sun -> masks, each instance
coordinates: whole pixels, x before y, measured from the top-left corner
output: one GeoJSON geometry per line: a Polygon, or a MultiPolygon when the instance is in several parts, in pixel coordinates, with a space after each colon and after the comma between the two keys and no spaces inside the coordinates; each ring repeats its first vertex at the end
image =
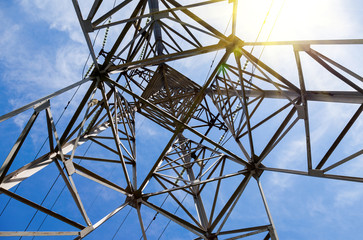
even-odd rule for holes
{"type": "Polygon", "coordinates": [[[277,40],[303,40],[339,38],[343,35],[349,35],[351,25],[349,19],[342,10],[344,4],[339,0],[320,0],[322,1],[308,0],[303,1],[295,0],[242,0],[238,2],[239,15],[238,16],[238,28],[237,33],[246,41],[255,41],[259,34],[258,41],[277,40]]]}

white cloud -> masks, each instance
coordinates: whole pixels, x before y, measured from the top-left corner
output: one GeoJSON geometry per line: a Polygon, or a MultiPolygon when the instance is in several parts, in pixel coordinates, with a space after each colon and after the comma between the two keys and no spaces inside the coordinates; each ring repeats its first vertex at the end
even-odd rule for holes
{"type": "Polygon", "coordinates": [[[347,207],[352,206],[361,201],[363,197],[363,193],[360,189],[356,187],[356,188],[347,189],[340,192],[336,193],[336,196],[334,198],[334,205],[338,207],[347,207]]]}
{"type": "Polygon", "coordinates": [[[67,1],[35,0],[21,0],[20,4],[25,11],[36,21],[45,21],[49,26],[49,28],[54,29],[61,31],[67,32],[72,40],[77,42],[84,43],[84,38],[81,31],[80,32],[80,27],[71,1],[67,1]]]}

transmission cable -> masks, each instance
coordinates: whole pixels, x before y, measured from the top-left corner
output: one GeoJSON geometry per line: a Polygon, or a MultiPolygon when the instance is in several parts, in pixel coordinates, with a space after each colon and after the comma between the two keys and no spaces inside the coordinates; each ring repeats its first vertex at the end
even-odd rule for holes
{"type": "MultiPolygon", "coordinates": [[[[82,85],[79,85],[69,101],[68,100],[67,104],[59,117],[56,122],[55,125],[56,126],[64,114],[66,110],[72,101],[79,90],[81,86],[82,85]]],[[[91,65],[86,74],[87,75],[84,75],[84,71],[88,61],[90,57],[90,53],[89,53],[82,70],[82,79],[86,78],[91,70],[92,69],[92,65],[91,65]]],[[[54,181],[51,187],[43,199],[40,205],[42,205],[50,193],[50,192],[53,188],[55,184],[58,180],[60,176],[60,172],[54,181]]],[[[108,34],[109,27],[107,27],[105,33],[104,40],[103,38],[102,50],[105,46],[108,34]]],[[[36,210],[36,211],[29,222],[25,230],[26,231],[29,227],[39,210],[36,210]]],[[[35,160],[46,143],[48,141],[49,137],[47,137],[45,141],[43,143],[36,156],[33,161],[35,160]]],[[[92,46],[94,46],[97,38],[99,34],[100,30],[98,30],[93,40],[92,46]]],[[[53,209],[53,207],[64,190],[66,186],[64,186],[57,198],[52,206],[53,209]]],[[[5,209],[8,205],[12,198],[9,198],[8,202],[7,203],[2,211],[0,215],[1,216],[5,209]]],[[[46,215],[38,229],[39,230],[43,224],[46,219],[48,215],[46,215]]],[[[21,183],[19,183],[16,188],[14,192],[15,193],[21,183]]],[[[88,148],[84,154],[85,155],[90,147],[92,143],[91,143],[88,148]]],[[[116,0],[114,2],[114,7],[115,5],[116,0]]],[[[108,20],[110,23],[111,18],[108,20]]],[[[21,237],[20,236],[19,240],[23,238],[21,237]]],[[[32,240],[35,237],[33,236],[32,240]]],[[[82,161],[81,159],[79,163],[82,161]]],[[[103,21],[106,22],[107,20],[103,21]]]]}
{"type": "Polygon", "coordinates": [[[123,220],[119,226],[115,234],[113,235],[112,240],[114,239],[122,226],[126,220],[132,209],[132,207],[130,207],[130,209],[126,216],[125,216],[123,220]]]}
{"type": "MultiPolygon", "coordinates": [[[[78,86],[78,87],[67,104],[64,108],[61,114],[58,118],[56,122],[55,121],[55,125],[56,127],[59,121],[60,121],[64,114],[66,110],[70,104],[77,93],[81,85],[78,86]]],[[[37,153],[33,160],[34,161],[35,161],[46,143],[48,141],[49,137],[50,136],[48,136],[43,143],[37,153]]],[[[0,214],[0,216],[2,215],[5,209],[8,205],[10,202],[12,198],[11,199],[10,197],[5,206],[0,214]]],[[[22,182],[20,182],[17,186],[14,191],[14,193],[16,193],[18,189],[22,182]]]]}
{"type": "MultiPolygon", "coordinates": [[[[168,222],[161,233],[158,238],[158,240],[160,240],[162,236],[171,222],[171,220],[170,218],[168,222]]],[[[187,192],[181,202],[181,204],[183,203],[186,198],[188,194],[187,192]]],[[[175,211],[174,214],[175,215],[180,208],[180,204],[175,211]]]]}
{"type": "MultiPolygon", "coordinates": [[[[62,189],[53,203],[50,209],[51,210],[52,210],[57,202],[61,195],[64,191],[66,187],[66,185],[64,185],[62,189]]],[[[41,206],[46,199],[48,195],[61,175],[60,172],[57,177],[53,183],[50,189],[43,200],[41,204],[41,206]]],[[[43,225],[45,221],[49,215],[47,213],[43,219],[37,230],[38,232],[40,229],[43,225]]],[[[91,146],[93,142],[91,142],[86,150],[83,155],[84,156],[86,155],[91,146]]],[[[37,209],[36,211],[27,227],[28,228],[31,222],[37,213],[38,211],[37,209]]],[[[79,165],[82,161],[82,158],[78,163],[79,165]]],[[[33,236],[32,238],[33,240],[35,236],[33,236]]],[[[66,167],[63,167],[63,171],[64,169],[66,167]]],[[[26,228],[25,232],[27,230],[26,228]]],[[[20,237],[19,239],[21,239],[20,237]]]]}

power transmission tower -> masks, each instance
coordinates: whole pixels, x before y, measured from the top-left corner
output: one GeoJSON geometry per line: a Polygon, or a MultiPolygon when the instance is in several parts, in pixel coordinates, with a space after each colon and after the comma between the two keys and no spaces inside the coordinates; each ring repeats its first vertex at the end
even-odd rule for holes
{"type": "MultiPolygon", "coordinates": [[[[0,232],[0,236],[70,236],[80,239],[95,231],[114,216],[128,208],[133,209],[143,238],[149,238],[145,211],[162,215],[191,233],[195,239],[239,239],[257,235],[262,239],[279,239],[260,181],[265,172],[277,172],[323,178],[362,182],[363,176],[348,176],[345,171],[339,172],[339,168],[362,155],[363,149],[354,150],[342,156],[333,155],[358,121],[362,121],[363,100],[362,77],[317,50],[316,46],[334,46],[363,44],[363,39],[266,42],[246,42],[236,35],[238,0],[220,0],[180,3],[174,0],[125,0],[113,6],[98,0],[87,6],[80,6],[77,0],[72,1],[91,56],[93,67],[85,78],[72,85],[0,117],[1,123],[29,109],[33,109],[26,125],[2,164],[0,174],[0,193],[46,214],[57,222],[46,230],[8,231],[0,232]],[[355,111],[347,111],[348,116],[344,126],[340,127],[323,156],[314,156],[313,149],[320,145],[312,140],[311,126],[323,125],[318,119],[310,119],[309,107],[316,102],[323,104],[340,103],[355,111]],[[58,173],[65,184],[68,196],[63,199],[64,209],[72,202],[73,214],[61,209],[56,210],[13,190],[20,184],[49,171],[54,178],[58,173]],[[296,76],[288,78],[252,54],[250,48],[260,46],[288,46],[295,59],[296,76]],[[136,134],[139,119],[150,122],[167,133],[168,138],[156,156],[140,160],[137,155],[137,138],[143,138],[143,133],[136,134]],[[88,86],[80,103],[63,126],[56,125],[52,110],[52,101],[62,94],[80,86],[88,86]],[[304,170],[275,166],[279,159],[270,155],[286,142],[291,141],[291,133],[303,135],[302,156],[304,170]],[[48,136],[44,154],[19,166],[19,154],[34,124],[40,120],[43,115],[41,126],[48,136]],[[306,72],[301,58],[308,58],[319,66],[343,90],[309,89],[306,85],[306,72]],[[259,195],[258,205],[248,206],[262,216],[249,224],[230,225],[231,217],[243,200],[247,186],[251,186],[259,195]],[[228,8],[232,16],[231,23],[226,33],[198,15],[203,9],[228,8]],[[196,72],[189,77],[173,65],[201,60],[206,55],[216,60],[205,81],[196,72]],[[95,197],[96,185],[119,195],[113,206],[92,207],[89,198],[95,197]],[[107,44],[98,49],[92,45],[92,38],[98,30],[108,31],[107,44]]],[[[144,143],[139,147],[146,148],[154,143],[144,143]]],[[[227,26],[229,19],[224,19],[227,26]]]]}

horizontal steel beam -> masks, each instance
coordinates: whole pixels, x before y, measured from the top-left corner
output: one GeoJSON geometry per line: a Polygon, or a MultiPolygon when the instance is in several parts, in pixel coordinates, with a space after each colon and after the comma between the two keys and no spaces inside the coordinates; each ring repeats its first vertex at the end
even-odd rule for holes
{"type": "Polygon", "coordinates": [[[362,182],[363,184],[363,178],[359,177],[345,176],[340,175],[326,174],[321,170],[313,170],[308,172],[296,170],[284,169],[277,168],[263,167],[264,168],[259,168],[262,170],[285,173],[299,175],[305,176],[309,176],[323,178],[331,179],[348,181],[357,182],[362,182]]]}
{"type": "Polygon", "coordinates": [[[287,45],[338,45],[359,44],[363,44],[363,39],[337,39],[333,40],[307,40],[287,41],[279,41],[259,42],[244,42],[243,45],[246,46],[258,46],[287,45]]]}
{"type": "Polygon", "coordinates": [[[21,113],[31,108],[35,108],[36,107],[43,102],[51,99],[56,96],[61,94],[78,86],[93,79],[94,78],[86,78],[82,80],[66,87],[53,93],[49,95],[32,102],[24,106],[6,114],[0,116],[0,122],[4,121],[21,113]]]}
{"type": "MultiPolygon", "coordinates": [[[[11,173],[6,176],[0,186],[2,188],[8,190],[21,182],[34,174],[38,172],[47,166],[55,160],[57,155],[56,153],[51,153],[43,156],[18,169],[11,173]]],[[[90,137],[95,136],[107,129],[109,124],[107,122],[103,124],[98,126],[97,126],[91,130],[89,134],[80,138],[78,142],[78,146],[82,145],[90,139],[90,137]]],[[[75,143],[75,138],[69,142],[62,147],[63,154],[71,152],[73,148],[75,143]]]]}
{"type": "MultiPolygon", "coordinates": [[[[358,92],[348,91],[306,91],[306,99],[310,101],[333,102],[342,103],[346,103],[363,104],[363,94],[358,92]]],[[[265,90],[267,91],[247,90],[245,91],[246,97],[259,97],[281,99],[287,99],[287,97],[294,99],[301,96],[297,92],[291,91],[265,90]]],[[[208,88],[207,93],[210,94],[214,94],[227,95],[227,94],[227,90],[218,90],[218,92],[208,88]]],[[[236,96],[236,92],[231,90],[228,94],[230,96],[236,96]]],[[[237,89],[238,94],[242,97],[242,91],[237,89]]]]}
{"type": "Polygon", "coordinates": [[[189,57],[216,51],[226,48],[228,44],[224,41],[220,41],[220,43],[213,45],[198,48],[181,52],[153,57],[153,58],[136,61],[108,67],[107,72],[114,74],[119,72],[123,72],[127,70],[141,67],[145,66],[158,64],[189,57]]]}

